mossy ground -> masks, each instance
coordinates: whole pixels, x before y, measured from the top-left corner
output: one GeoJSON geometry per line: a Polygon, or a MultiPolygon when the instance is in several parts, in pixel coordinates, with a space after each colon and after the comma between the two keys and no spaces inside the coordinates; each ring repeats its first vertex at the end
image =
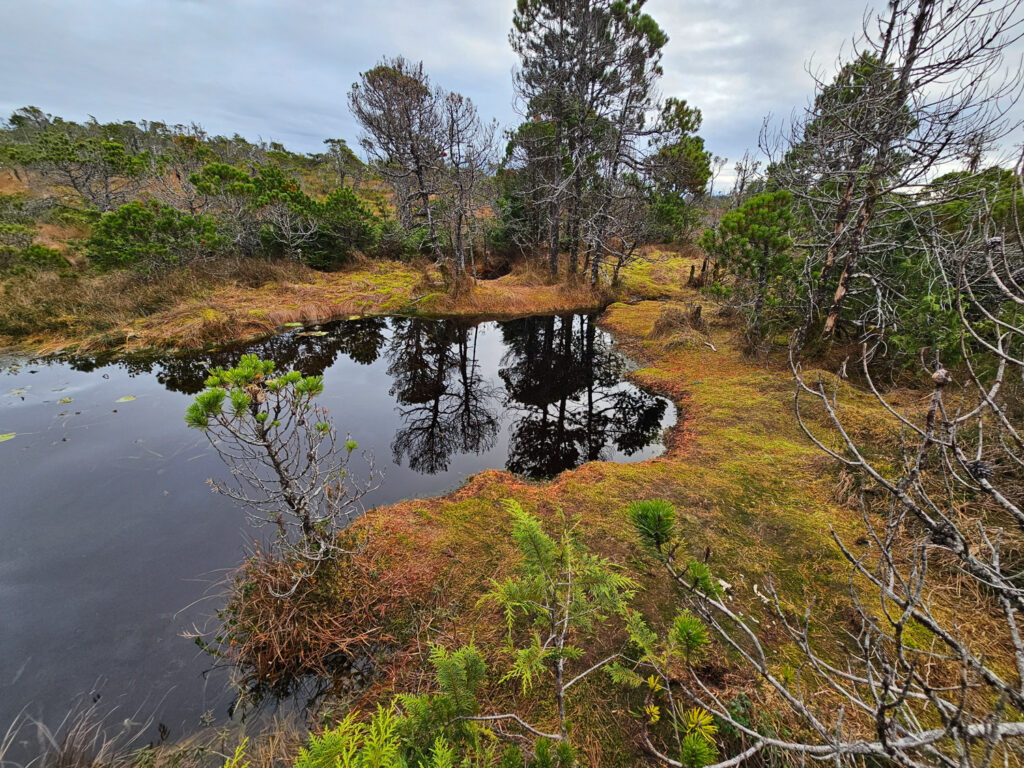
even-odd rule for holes
{"type": "MultiPolygon", "coordinates": [[[[777,649],[780,675],[792,668],[793,657],[754,589],[770,577],[784,600],[802,609],[812,599],[825,627],[836,627],[846,604],[848,568],[832,538],[832,529],[851,542],[859,536],[860,514],[836,501],[837,474],[828,459],[803,435],[793,415],[793,380],[781,357],[768,364],[745,357],[739,349],[738,329],[715,313],[708,299],[683,286],[689,262],[679,257],[646,265],[624,277],[625,286],[649,285],[640,294],[657,289],[665,299],[614,303],[603,314],[601,323],[641,367],[631,375],[640,384],[674,399],[680,420],[666,437],[667,451],[656,459],[630,464],[592,462],[547,482],[527,482],[503,471],[486,471],[471,478],[460,490],[444,498],[413,500],[375,511],[369,517],[375,573],[387,572],[387,588],[399,591],[383,619],[394,645],[378,659],[382,675],[355,705],[366,708],[396,692],[419,690],[431,684],[426,643],[457,645],[473,640],[489,657],[492,669],[487,708],[529,715],[542,726],[554,727],[554,706],[544,683],[525,696],[510,683],[497,684],[506,664],[502,618],[477,602],[494,580],[512,572],[518,561],[509,537],[511,522],[500,502],[514,497],[555,532],[563,516],[580,519],[580,535],[592,549],[623,567],[641,586],[636,603],[654,622],[669,621],[682,607],[659,567],[641,553],[624,511],[630,501],[660,497],[675,503],[689,553],[707,558],[715,574],[731,584],[730,601],[761,620],[769,646],[777,649]],[[673,346],[670,341],[647,338],[666,305],[689,311],[695,303],[703,303],[705,317],[711,316],[706,345],[673,346]]],[[[572,694],[573,738],[594,766],[636,765],[636,719],[603,675],[596,676],[572,694]]],[[[757,696],[757,686],[723,659],[716,659],[724,690],[757,696]]],[[[587,659],[593,660],[621,647],[623,637],[613,621],[589,646],[587,659]]]]}
{"type": "MultiPolygon", "coordinates": [[[[849,620],[848,566],[832,539],[833,531],[853,546],[863,546],[861,513],[846,503],[848,478],[802,433],[793,414],[793,377],[781,353],[767,361],[744,356],[739,329],[712,301],[685,286],[693,255],[655,254],[656,258],[625,271],[617,296],[623,300],[607,306],[600,322],[639,366],[631,375],[637,383],[674,399],[680,422],[667,435],[664,455],[638,464],[592,462],[547,482],[528,482],[502,471],[483,471],[447,497],[412,500],[373,511],[364,522],[371,532],[370,551],[352,560],[351,571],[340,577],[377,591],[365,620],[374,624],[381,640],[377,647],[378,675],[369,689],[342,704],[367,710],[398,692],[421,692],[433,685],[427,657],[429,642],[455,647],[473,640],[490,660],[490,683],[486,692],[486,711],[515,711],[547,729],[554,728],[555,712],[548,684],[540,683],[527,695],[511,683],[499,683],[509,659],[504,652],[504,621],[491,608],[478,604],[491,583],[514,570],[517,558],[510,539],[511,521],[501,503],[512,497],[538,515],[553,533],[563,517],[579,518],[581,537],[594,551],[614,561],[640,584],[636,605],[655,623],[670,621],[682,605],[661,570],[639,550],[624,510],[631,500],[665,498],[676,506],[688,554],[705,557],[716,576],[731,583],[728,600],[760,621],[773,667],[783,679],[792,674],[800,660],[754,589],[770,578],[784,602],[801,611],[810,601],[814,604],[820,630],[814,641],[834,653],[849,620]],[[687,314],[700,303],[708,330],[678,343],[673,335],[650,335],[656,321],[668,306],[687,314]]],[[[227,284],[203,288],[171,307],[134,320],[122,333],[122,347],[193,346],[272,331],[287,322],[320,322],[354,314],[413,312],[500,316],[585,309],[617,297],[564,288],[523,269],[453,297],[440,290],[428,267],[394,263],[364,263],[331,275],[285,275],[253,286],[227,284]]],[[[569,699],[573,740],[590,766],[635,766],[641,759],[632,703],[599,674],[574,689],[569,699]]],[[[780,708],[772,697],[719,648],[709,662],[709,670],[726,698],[742,694],[751,700],[761,721],[778,722],[780,708]]],[[[872,398],[842,381],[844,416],[853,435],[877,446],[895,445],[891,422],[872,398]]],[[[585,664],[621,648],[624,638],[614,620],[587,644],[585,664]]],[[[974,633],[983,635],[987,623],[995,621],[983,608],[971,618],[974,633]]],[[[910,408],[920,405],[921,392],[905,389],[895,399],[910,408]]],[[[960,587],[953,578],[936,591],[941,602],[960,587]]],[[[42,335],[27,343],[56,343],[42,335]]]]}
{"type": "MultiPolygon", "coordinates": [[[[832,537],[836,535],[857,554],[869,548],[860,509],[849,503],[848,478],[800,429],[793,410],[794,382],[783,351],[766,361],[745,356],[739,327],[703,296],[685,287],[688,259],[674,256],[625,275],[625,286],[653,280],[640,294],[659,288],[662,299],[613,303],[600,322],[640,367],[631,374],[637,383],[673,398],[681,418],[666,438],[667,451],[658,458],[635,464],[592,462],[547,482],[527,482],[503,471],[487,471],[473,477],[459,491],[442,498],[408,501],[376,511],[369,516],[376,569],[385,568],[388,588],[400,591],[388,609],[387,630],[395,645],[380,657],[379,681],[353,705],[365,708],[398,692],[421,690],[431,685],[426,643],[454,646],[473,640],[488,656],[492,673],[486,699],[488,711],[516,711],[546,728],[555,728],[554,697],[543,682],[526,696],[511,683],[497,682],[507,668],[502,617],[478,602],[492,581],[511,573],[518,563],[502,499],[515,498],[556,532],[563,517],[580,519],[579,534],[591,549],[618,564],[641,585],[635,603],[655,624],[666,625],[683,606],[662,572],[638,547],[625,511],[630,501],[664,497],[676,506],[688,554],[707,558],[714,575],[729,582],[728,601],[756,620],[774,672],[780,679],[793,680],[802,658],[764,602],[766,579],[772,582],[784,607],[799,615],[811,604],[816,618],[812,645],[832,660],[844,659],[843,643],[857,624],[849,593],[850,568],[832,537]],[[708,325],[703,343],[674,344],[672,337],[650,336],[656,321],[670,305],[688,314],[699,303],[708,325]]],[[[592,766],[632,766],[643,758],[637,747],[635,702],[614,689],[604,675],[595,675],[571,694],[572,737],[592,766]]],[[[793,727],[776,695],[757,682],[734,657],[717,645],[705,669],[727,700],[742,694],[752,701],[756,719],[771,728],[793,727]]],[[[939,568],[931,599],[936,614],[955,621],[991,656],[1013,657],[998,646],[998,616],[977,600],[978,609],[965,616],[956,574],[939,568]]],[[[839,381],[844,420],[854,438],[879,447],[896,446],[896,428],[876,400],[847,381],[839,381]]],[[[622,647],[622,631],[614,620],[590,639],[580,669],[622,647]]],[[[894,393],[893,401],[911,411],[920,408],[922,393],[909,389],[894,393]]],[[[816,698],[824,713],[836,705],[820,694],[816,698]]],[[[867,590],[860,595],[869,610],[875,600],[867,590]]],[[[822,426],[812,408],[806,414],[812,425],[822,426]]],[[[819,375],[835,384],[834,376],[823,371],[819,375]]]]}

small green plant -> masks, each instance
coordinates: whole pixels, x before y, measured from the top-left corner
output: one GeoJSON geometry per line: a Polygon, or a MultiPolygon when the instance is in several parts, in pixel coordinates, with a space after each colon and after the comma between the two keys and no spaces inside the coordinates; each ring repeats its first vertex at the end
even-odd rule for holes
{"type": "Polygon", "coordinates": [[[548,675],[553,679],[560,726],[560,741],[568,739],[566,697],[570,689],[615,657],[589,665],[573,677],[569,667],[583,658],[586,651],[578,642],[589,638],[597,626],[621,611],[634,593],[635,584],[608,561],[589,553],[576,538],[574,525],[565,526],[557,540],[546,534],[538,520],[523,510],[517,502],[510,500],[505,505],[513,520],[512,536],[522,557],[519,574],[502,582],[492,581],[492,590],[480,601],[495,605],[503,611],[507,626],[508,650],[512,657],[512,666],[502,680],[518,680],[524,693],[530,691],[539,677],[548,675]],[[525,642],[516,642],[519,627],[526,630],[525,642]]]}
{"type": "Polygon", "coordinates": [[[348,462],[357,445],[350,437],[341,442],[326,410],[315,402],[324,389],[321,376],[304,376],[295,370],[277,374],[275,363],[245,354],[236,367],[211,369],[205,388],[186,411],[186,424],[203,431],[230,469],[235,485],[215,484],[216,490],[244,504],[254,524],[273,524],[277,529],[277,543],[286,560],[296,563],[299,578],[310,574],[319,561],[354,551],[343,546],[339,533],[359,511],[359,498],[374,487],[372,461],[368,479],[358,486],[349,473],[348,462]]]}
{"type": "MultiPolygon", "coordinates": [[[[710,635],[702,617],[687,608],[679,613],[663,636],[654,631],[637,610],[625,609],[623,614],[633,650],[624,654],[607,669],[613,681],[630,689],[645,691],[641,737],[647,749],[669,762],[668,752],[676,752],[675,762],[689,768],[701,768],[715,760],[717,726],[712,716],[703,708],[687,706],[679,695],[680,670],[705,662],[710,645],[710,635]]],[[[679,584],[696,600],[721,597],[721,589],[706,564],[695,559],[677,560],[676,553],[685,543],[675,533],[676,510],[672,504],[662,499],[632,502],[626,510],[641,544],[662,563],[679,584]]]]}

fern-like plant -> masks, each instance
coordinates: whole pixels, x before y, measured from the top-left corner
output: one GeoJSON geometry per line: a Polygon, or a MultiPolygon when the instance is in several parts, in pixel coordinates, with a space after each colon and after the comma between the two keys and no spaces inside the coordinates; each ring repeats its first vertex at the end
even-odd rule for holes
{"type": "Polygon", "coordinates": [[[522,559],[517,575],[504,581],[493,581],[491,591],[480,601],[499,607],[505,616],[512,666],[502,680],[518,680],[524,693],[530,690],[539,677],[549,675],[553,678],[560,728],[557,740],[566,741],[568,734],[565,700],[568,691],[587,676],[614,659],[614,655],[570,677],[568,666],[584,657],[585,651],[577,642],[592,635],[594,629],[611,615],[618,613],[633,594],[635,585],[610,562],[587,551],[576,538],[574,526],[565,526],[557,539],[548,535],[536,518],[524,511],[516,501],[508,500],[505,505],[513,521],[512,535],[522,559]],[[517,634],[517,630],[526,630],[525,638],[517,634]]]}

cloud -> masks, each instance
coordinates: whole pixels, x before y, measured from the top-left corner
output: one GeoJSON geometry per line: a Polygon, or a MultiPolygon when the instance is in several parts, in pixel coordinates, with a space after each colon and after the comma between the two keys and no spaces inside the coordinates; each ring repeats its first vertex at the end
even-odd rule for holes
{"type": "MultiPolygon", "coordinates": [[[[212,132],[280,141],[299,151],[318,151],[327,136],[355,140],[359,132],[347,109],[347,91],[359,74],[387,54],[423,60],[434,82],[472,97],[484,115],[496,117],[505,127],[515,123],[511,75],[515,60],[507,40],[514,0],[209,0],[1,0],[4,22],[0,35],[1,110],[8,112],[27,103],[74,120],[94,115],[102,121],[141,119],[199,123],[212,132]]],[[[766,114],[784,118],[805,105],[813,91],[806,63],[829,70],[840,51],[860,28],[864,12],[858,2],[806,0],[650,0],[646,9],[670,35],[664,61],[663,94],[681,97],[702,109],[707,147],[733,162],[756,145],[759,129],[766,114]]]]}

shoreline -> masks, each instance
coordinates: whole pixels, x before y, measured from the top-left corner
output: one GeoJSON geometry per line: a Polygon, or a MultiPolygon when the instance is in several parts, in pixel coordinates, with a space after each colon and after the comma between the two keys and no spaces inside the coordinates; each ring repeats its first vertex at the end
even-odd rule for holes
{"type": "MultiPolygon", "coordinates": [[[[671,285],[655,282],[650,264],[625,276],[618,289],[595,292],[586,287],[552,283],[547,275],[531,272],[527,265],[503,277],[480,281],[456,297],[444,292],[428,265],[399,262],[364,262],[335,273],[315,273],[305,269],[296,274],[275,275],[255,286],[242,284],[231,275],[192,288],[191,295],[167,298],[170,305],[144,316],[114,318],[109,328],[90,328],[77,312],[65,320],[72,332],[39,331],[18,336],[0,335],[0,354],[39,357],[66,354],[112,357],[130,354],[166,354],[209,349],[271,336],[298,322],[305,327],[347,319],[382,316],[418,316],[432,319],[463,318],[477,322],[540,315],[602,312],[615,301],[649,299],[673,294],[671,285]]],[[[682,275],[684,259],[667,253],[661,264],[675,279],[682,275]]],[[[99,283],[131,279],[126,275],[103,275],[86,278],[99,283]]],[[[57,285],[55,290],[74,288],[57,285]]]]}

